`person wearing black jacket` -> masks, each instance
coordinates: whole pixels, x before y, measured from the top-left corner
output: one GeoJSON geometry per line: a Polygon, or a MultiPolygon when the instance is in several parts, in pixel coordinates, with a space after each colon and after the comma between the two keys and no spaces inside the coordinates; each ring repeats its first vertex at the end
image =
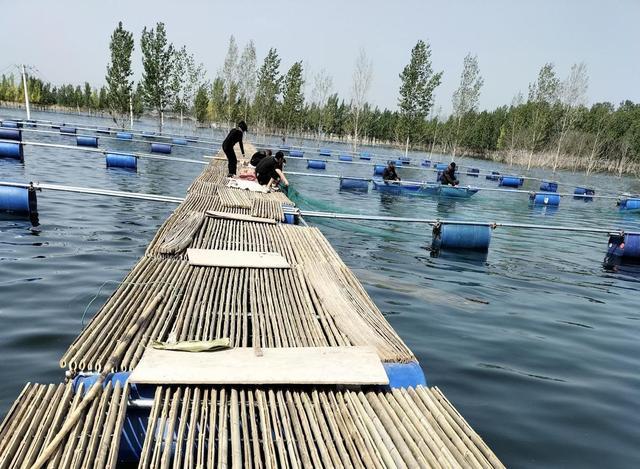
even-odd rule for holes
{"type": "Polygon", "coordinates": [[[228,160],[228,177],[232,177],[236,175],[237,167],[237,158],[235,154],[234,147],[238,142],[243,156],[245,155],[243,144],[243,135],[248,129],[245,121],[240,121],[237,126],[231,130],[223,142],[222,148],[228,160]]]}
{"type": "Polygon", "coordinates": [[[384,169],[383,174],[383,180],[386,181],[399,181],[401,180],[399,176],[397,174],[395,168],[395,164],[393,161],[389,161],[388,166],[384,169]]]}
{"type": "Polygon", "coordinates": [[[284,163],[285,161],[283,152],[279,151],[275,155],[266,157],[261,160],[256,167],[256,176],[258,181],[261,185],[265,185],[269,188],[281,181],[286,186],[290,185],[283,172],[284,163]]]}
{"type": "Polygon", "coordinates": [[[268,156],[272,156],[272,151],[269,149],[265,150],[260,150],[253,154],[253,155],[250,161],[250,166],[254,167],[255,168],[262,159],[268,156]]]}
{"type": "Polygon", "coordinates": [[[446,185],[457,186],[459,183],[455,176],[456,165],[455,162],[451,162],[449,166],[443,172],[441,176],[440,181],[442,185],[446,185]]]}

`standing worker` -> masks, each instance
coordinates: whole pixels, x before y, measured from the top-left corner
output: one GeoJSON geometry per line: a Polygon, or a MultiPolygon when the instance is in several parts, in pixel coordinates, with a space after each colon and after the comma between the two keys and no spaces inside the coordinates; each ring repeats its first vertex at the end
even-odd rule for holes
{"type": "Polygon", "coordinates": [[[240,121],[237,126],[231,130],[225,139],[222,144],[222,148],[228,160],[228,177],[233,177],[236,175],[237,167],[237,160],[234,149],[235,144],[239,143],[241,152],[244,158],[245,154],[243,144],[243,135],[248,129],[245,121],[240,121]]]}
{"type": "Polygon", "coordinates": [[[441,176],[440,181],[442,185],[446,185],[457,186],[459,183],[455,176],[456,165],[455,162],[451,162],[447,168],[443,172],[441,176]]]}

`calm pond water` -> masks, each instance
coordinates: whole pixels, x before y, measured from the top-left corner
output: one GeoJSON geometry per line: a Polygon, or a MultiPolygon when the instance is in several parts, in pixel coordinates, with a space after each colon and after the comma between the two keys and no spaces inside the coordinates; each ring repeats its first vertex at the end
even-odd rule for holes
{"type": "MultiPolygon", "coordinates": [[[[607,245],[607,235],[567,233],[499,228],[494,231],[487,257],[444,255],[434,259],[427,250],[431,239],[430,229],[423,225],[318,220],[310,221],[322,230],[420,361],[430,385],[438,385],[503,461],[510,467],[526,468],[549,467],[640,467],[640,270],[628,268],[612,273],[601,268],[607,245]]],[[[42,232],[33,236],[26,221],[0,216],[0,353],[0,414],[4,414],[26,381],[59,382],[64,375],[57,362],[82,327],[83,314],[90,318],[144,251],[154,232],[175,207],[167,204],[46,191],[38,199],[42,232]]],[[[587,202],[563,198],[557,211],[531,209],[526,196],[482,191],[469,200],[453,200],[339,192],[337,180],[290,176],[303,208],[385,215],[634,229],[640,231],[640,215],[621,215],[612,200],[587,202]]],[[[27,147],[24,164],[0,159],[0,180],[35,181],[182,196],[202,166],[142,158],[137,174],[105,168],[102,156],[78,151],[27,147]]],[[[588,182],[599,193],[639,192],[640,184],[632,179],[601,175],[590,177],[564,172],[556,176],[565,191],[588,182]]],[[[370,177],[371,166],[328,163],[326,173],[370,177]]],[[[25,140],[73,144],[72,137],[25,133],[25,140]]],[[[36,113],[36,118],[110,124],[104,120],[36,113]]],[[[101,140],[101,147],[147,151],[147,145],[101,140]]],[[[206,151],[175,146],[173,156],[197,159],[206,151]]],[[[490,162],[465,160],[484,170],[521,173],[490,162]]],[[[402,177],[434,180],[434,174],[401,168],[402,177]]],[[[461,176],[461,183],[495,187],[495,182],[461,176]]],[[[306,172],[306,162],[289,158],[287,170],[306,172]]],[[[525,189],[537,189],[537,184],[528,180],[525,189]]],[[[543,176],[546,172],[536,169],[531,176],[543,176]]],[[[22,115],[3,110],[0,116],[22,115]]]]}

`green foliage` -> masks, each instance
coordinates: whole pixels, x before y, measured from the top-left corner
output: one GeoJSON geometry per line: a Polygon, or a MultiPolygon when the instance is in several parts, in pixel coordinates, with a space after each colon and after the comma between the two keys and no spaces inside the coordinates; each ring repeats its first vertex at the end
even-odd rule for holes
{"type": "MultiPolygon", "coordinates": [[[[126,120],[125,116],[129,114],[130,101],[133,89],[133,81],[131,78],[133,74],[131,66],[131,57],[134,47],[134,42],[132,33],[123,28],[122,22],[119,22],[111,37],[110,46],[110,62],[107,67],[107,73],[105,79],[107,84],[106,101],[108,104],[109,111],[114,121],[123,124],[126,120]]],[[[88,82],[85,86],[90,88],[88,82]]]]}
{"type": "Polygon", "coordinates": [[[282,77],[279,70],[281,60],[278,56],[276,48],[270,48],[258,73],[258,78],[255,102],[254,107],[256,115],[263,126],[271,128],[274,126],[276,118],[277,99],[281,91],[282,77]]]}
{"type": "Polygon", "coordinates": [[[208,117],[208,110],[209,100],[207,90],[203,84],[197,91],[195,96],[194,105],[194,111],[197,122],[202,123],[206,122],[208,117]]]}
{"type": "Polygon", "coordinates": [[[284,78],[283,91],[283,99],[281,107],[281,124],[284,128],[286,136],[290,130],[295,130],[300,126],[304,101],[303,86],[304,84],[302,62],[300,61],[294,63],[289,70],[284,78]]]}

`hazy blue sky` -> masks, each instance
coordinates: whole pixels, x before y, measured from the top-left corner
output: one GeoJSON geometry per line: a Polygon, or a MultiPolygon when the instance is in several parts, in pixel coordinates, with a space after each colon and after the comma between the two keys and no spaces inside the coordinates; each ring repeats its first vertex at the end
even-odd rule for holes
{"type": "Polygon", "coordinates": [[[525,91],[545,61],[554,62],[561,77],[566,75],[573,62],[585,61],[590,77],[590,102],[607,100],[617,103],[625,98],[640,102],[640,0],[571,0],[345,1],[325,0],[309,2],[286,0],[269,1],[117,0],[56,2],[40,0],[0,0],[0,73],[12,64],[22,62],[36,66],[43,77],[58,84],[64,82],[102,84],[108,57],[108,38],[120,19],[134,34],[137,44],[134,59],[138,79],[140,71],[139,38],[144,25],[153,26],[158,20],[166,23],[170,41],[177,45],[185,44],[206,67],[211,78],[222,67],[230,34],[234,34],[241,47],[251,38],[256,42],[259,64],[270,47],[278,48],[284,72],[296,60],[303,59],[310,79],[318,69],[325,68],[333,77],[335,90],[345,97],[349,96],[353,66],[358,49],[363,46],[374,63],[374,75],[369,100],[377,105],[395,108],[399,84],[398,75],[409,58],[410,50],[420,38],[431,44],[434,69],[444,71],[443,84],[436,90],[436,100],[447,112],[451,107],[451,95],[458,83],[464,56],[468,51],[477,54],[485,82],[480,101],[481,109],[509,103],[518,90],[525,91]]]}

